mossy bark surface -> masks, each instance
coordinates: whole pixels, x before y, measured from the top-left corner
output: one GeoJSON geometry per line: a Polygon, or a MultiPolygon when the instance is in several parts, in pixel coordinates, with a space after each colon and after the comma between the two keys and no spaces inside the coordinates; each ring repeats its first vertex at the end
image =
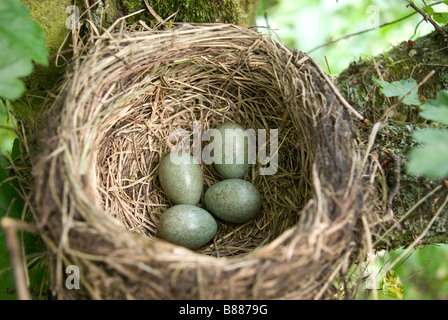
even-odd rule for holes
{"type": "MultiPolygon", "coordinates": [[[[163,19],[167,19],[167,22],[217,23],[230,23],[248,27],[255,25],[256,19],[256,15],[260,0],[155,0],[147,0],[150,7],[163,19]]],[[[149,11],[144,0],[102,0],[96,6],[92,7],[95,23],[99,24],[99,18],[100,14],[102,18],[102,25],[108,27],[120,17],[130,15],[126,22],[129,24],[137,23],[141,20],[149,25],[158,22],[157,20],[149,11]],[[134,15],[132,14],[144,9],[144,11],[134,15]]],[[[97,1],[89,1],[94,3],[97,1]]]]}
{"type": "MultiPolygon", "coordinates": [[[[382,167],[384,174],[377,186],[381,191],[381,184],[386,185],[388,191],[381,196],[385,197],[392,193],[397,182],[396,163],[391,155],[398,156],[403,161],[400,166],[399,184],[400,188],[393,198],[392,208],[395,219],[399,220],[405,214],[427,194],[436,188],[440,188],[407,216],[398,229],[388,235],[383,241],[379,242],[377,248],[396,248],[412,244],[423,232],[448,195],[448,189],[444,179],[432,180],[407,174],[406,167],[409,152],[417,143],[411,136],[414,131],[423,128],[440,125],[426,121],[419,116],[419,107],[400,103],[393,109],[390,108],[398,102],[398,98],[387,98],[381,93],[380,88],[373,78],[390,82],[413,78],[420,84],[434,69],[434,75],[421,85],[418,91],[419,98],[422,104],[428,99],[435,99],[438,91],[448,89],[448,41],[436,31],[415,41],[403,42],[390,51],[375,57],[354,62],[335,80],[348,101],[373,124],[378,122],[382,124],[377,136],[373,151],[382,167]]],[[[417,244],[448,243],[448,207],[444,208],[424,237],[417,244]]],[[[372,126],[361,125],[361,133],[367,141],[372,126]]],[[[384,233],[379,229],[379,234],[384,233]]]]}
{"type": "MultiPolygon", "coordinates": [[[[177,14],[170,20],[174,22],[196,22],[200,23],[217,22],[222,22],[248,26],[252,23],[250,22],[251,12],[257,1],[249,0],[212,0],[208,1],[204,0],[148,0],[148,3],[161,18],[165,19],[175,13],[177,14]]],[[[146,7],[144,0],[119,0],[118,3],[124,10],[126,14],[130,14],[146,7]]],[[[129,22],[138,22],[138,20],[157,22],[150,13],[147,11],[143,13],[130,18],[129,22]]]]}
{"type": "Polygon", "coordinates": [[[69,30],[66,25],[66,21],[69,16],[66,12],[67,8],[73,4],[73,0],[22,0],[30,9],[31,13],[29,17],[39,23],[46,37],[46,46],[49,52],[49,65],[47,68],[36,64],[33,74],[25,79],[27,87],[27,92],[28,96],[43,96],[48,91],[52,89],[63,74],[65,69],[65,61],[57,61],[56,58],[58,51],[63,51],[68,47],[63,45],[66,39],[69,34],[69,30]]]}

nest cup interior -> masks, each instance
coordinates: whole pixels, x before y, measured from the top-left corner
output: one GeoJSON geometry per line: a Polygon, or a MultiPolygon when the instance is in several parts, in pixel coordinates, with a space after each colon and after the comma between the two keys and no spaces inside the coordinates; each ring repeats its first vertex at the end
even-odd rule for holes
{"type": "MultiPolygon", "coordinates": [[[[133,39],[140,44],[130,43],[125,39],[110,40],[108,46],[116,51],[98,58],[97,63],[105,63],[99,80],[95,80],[98,89],[90,104],[101,102],[102,107],[96,107],[99,121],[90,140],[96,142],[94,163],[98,202],[107,214],[119,220],[130,232],[159,241],[158,222],[161,216],[172,204],[160,186],[158,171],[160,161],[179,141],[172,140],[174,131],[181,129],[190,133],[192,147],[195,124],[200,124],[202,132],[231,120],[246,129],[266,129],[267,156],[277,153],[278,169],[273,175],[260,175],[260,168],[270,165],[258,162],[251,165],[244,179],[253,183],[262,194],[262,209],[254,219],[242,224],[228,223],[218,219],[218,232],[211,243],[195,251],[212,256],[240,256],[268,243],[299,222],[299,213],[311,196],[310,173],[313,159],[312,140],[312,118],[299,102],[302,83],[295,78],[297,67],[291,61],[291,53],[274,42],[266,41],[254,32],[237,33],[232,29],[207,37],[187,29],[156,34],[150,39],[140,41],[137,33],[133,39]],[[270,131],[278,128],[278,149],[270,150],[270,131]]],[[[202,163],[204,192],[213,184],[223,179],[212,166],[202,163]]],[[[198,206],[203,206],[203,197],[198,206]]]]}

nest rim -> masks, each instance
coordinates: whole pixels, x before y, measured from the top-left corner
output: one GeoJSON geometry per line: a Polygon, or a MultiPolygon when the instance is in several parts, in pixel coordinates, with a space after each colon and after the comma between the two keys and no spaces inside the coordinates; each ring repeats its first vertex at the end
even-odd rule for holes
{"type": "MultiPolygon", "coordinates": [[[[360,195],[364,189],[358,180],[360,173],[360,157],[355,150],[354,136],[348,126],[350,118],[312,59],[305,54],[293,52],[276,40],[260,34],[253,30],[231,25],[217,24],[199,24],[184,26],[165,31],[157,30],[110,36],[98,39],[96,45],[87,56],[76,60],[75,73],[70,77],[71,81],[54,105],[62,111],[53,129],[61,127],[59,121],[65,117],[64,124],[71,124],[71,133],[98,126],[99,136],[86,134],[80,141],[75,139],[66,132],[51,139],[41,157],[36,162],[36,169],[42,166],[48,170],[36,170],[40,188],[36,188],[36,198],[40,208],[40,224],[67,253],[71,260],[87,266],[97,260],[111,266],[119,277],[134,281],[124,266],[129,266],[158,279],[165,277],[163,267],[169,265],[172,287],[159,292],[154,287],[147,291],[139,289],[134,292],[135,296],[162,298],[204,298],[208,290],[216,297],[220,297],[219,288],[223,281],[231,293],[225,297],[293,298],[307,295],[320,298],[329,295],[329,281],[323,274],[336,276],[335,269],[331,256],[346,260],[358,250],[346,245],[354,241],[353,229],[362,209],[360,195]],[[93,165],[104,153],[99,145],[108,137],[121,134],[116,128],[127,130],[126,124],[130,118],[146,119],[155,108],[133,113],[135,105],[145,105],[155,95],[164,95],[156,90],[149,92],[140,84],[152,77],[144,78],[146,74],[165,68],[168,54],[143,66],[127,61],[131,54],[141,57],[149,38],[166,48],[176,46],[177,51],[187,50],[186,42],[202,55],[213,50],[248,50],[252,52],[268,48],[272,51],[265,65],[278,63],[283,71],[301,70],[300,77],[295,74],[283,82],[292,86],[291,92],[283,93],[282,102],[287,101],[289,110],[275,119],[280,126],[302,106],[310,108],[301,114],[308,122],[304,124],[297,119],[291,121],[295,126],[292,131],[302,130],[302,136],[319,127],[319,132],[311,132],[307,147],[315,142],[314,150],[300,150],[305,158],[308,175],[300,182],[307,185],[308,195],[297,210],[296,221],[267,241],[263,239],[247,253],[232,255],[206,255],[162,241],[132,236],[110,238],[122,231],[122,225],[104,213],[104,204],[98,195],[98,166],[93,165]],[[280,274],[285,270],[316,266],[321,264],[321,279],[314,279],[304,291],[304,285],[285,283],[273,290],[269,285],[285,277],[280,274]],[[128,76],[126,86],[113,77],[107,85],[97,79],[105,79],[113,73],[106,70],[116,62],[122,63],[122,77],[128,76]],[[90,234],[103,236],[97,247],[91,251],[74,239],[90,234]],[[202,281],[212,287],[205,289],[196,278],[193,283],[173,272],[185,273],[202,271],[202,281]],[[77,78],[89,68],[88,60],[103,63],[98,71],[81,80],[77,78]],[[126,92],[125,96],[106,107],[111,93],[119,87],[126,92]],[[88,104],[89,99],[99,104],[87,110],[68,109],[67,104],[88,104]],[[124,122],[105,125],[94,121],[98,116],[124,119],[124,122]],[[80,214],[85,223],[80,229],[61,221],[77,221],[80,207],[90,214],[80,214]],[[323,171],[333,161],[337,162],[338,175],[323,171]],[[352,200],[344,208],[343,214],[335,198],[352,200]],[[68,158],[59,157],[65,152],[60,143],[61,136],[68,147],[68,158]],[[236,289],[229,288],[228,275],[236,276],[236,289]],[[63,178],[70,166],[77,169],[68,180],[63,178]],[[343,150],[325,150],[331,141],[343,150]],[[89,83],[101,83],[94,89],[103,92],[104,96],[96,94],[89,83]],[[182,271],[172,271],[174,260],[182,266],[182,271]],[[57,223],[51,221],[50,217],[62,213],[62,218],[57,223]],[[345,244],[333,251],[333,245],[339,241],[345,244]],[[114,52],[101,53],[106,44],[114,52]],[[78,209],[71,210],[66,202],[75,203],[78,209]],[[84,249],[91,260],[82,261],[84,249]],[[96,145],[92,154],[85,146],[96,145]],[[83,83],[80,96],[76,83],[83,83]],[[54,200],[55,206],[47,206],[49,199],[54,200]],[[76,158],[73,148],[82,150],[76,158]],[[101,248],[101,241],[113,243],[101,248]],[[189,288],[175,292],[179,286],[189,288]],[[241,45],[249,38],[249,45],[241,45]],[[74,191],[79,192],[76,197],[71,196],[74,191]],[[129,48],[120,47],[125,42],[129,48]],[[132,72],[138,76],[130,79],[132,72]],[[347,131],[340,134],[335,129],[347,131]],[[315,92],[306,86],[317,88],[315,92]],[[276,57],[279,61],[268,61],[276,57]],[[51,172],[47,176],[41,172],[51,172]],[[130,262],[121,261],[129,258],[130,262]],[[267,270],[267,275],[260,275],[267,270]]],[[[185,81],[175,69],[177,76],[169,80],[159,75],[159,83],[168,90],[173,83],[185,81]]],[[[265,67],[260,60],[251,61],[245,56],[241,65],[251,63],[248,73],[252,77],[256,69],[265,67]]],[[[188,67],[200,68],[209,76],[212,64],[207,56],[205,64],[191,63],[188,67]]],[[[55,290],[62,297],[70,297],[72,293],[67,293],[55,282],[55,290]]],[[[236,110],[243,107],[240,99],[230,105],[236,110]]],[[[90,289],[88,294],[102,296],[101,290],[90,289]]],[[[169,62],[179,67],[188,59],[169,62]]],[[[238,80],[242,87],[250,91],[240,75],[238,80]]],[[[212,175],[217,173],[213,171],[205,180],[210,186],[212,175]]],[[[200,96],[196,93],[187,97],[193,101],[200,96]]],[[[282,75],[276,74],[275,79],[281,84],[282,75]]],[[[187,85],[201,92],[202,87],[187,85]]],[[[259,104],[246,97],[252,104],[259,108],[259,104]]],[[[215,88],[213,94],[225,92],[215,88]]],[[[261,227],[267,219],[258,221],[261,227]]],[[[174,93],[168,98],[175,101],[174,93]]],[[[217,112],[224,113],[225,106],[217,112]]],[[[142,120],[140,126],[148,125],[142,120]]],[[[201,96],[202,102],[209,100],[201,96]]],[[[169,109],[165,103],[163,111],[169,109]]],[[[149,171],[156,172],[156,166],[149,171]]]]}

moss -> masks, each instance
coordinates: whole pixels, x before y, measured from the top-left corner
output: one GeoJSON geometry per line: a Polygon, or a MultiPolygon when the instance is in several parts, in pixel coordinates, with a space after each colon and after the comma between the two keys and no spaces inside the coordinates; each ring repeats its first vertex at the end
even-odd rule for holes
{"type": "Polygon", "coordinates": [[[72,4],[73,0],[43,0],[39,1],[31,0],[22,0],[27,4],[31,11],[30,18],[39,23],[46,37],[46,46],[49,52],[49,59],[50,63],[48,67],[36,65],[33,74],[25,79],[27,87],[27,94],[31,96],[35,95],[42,96],[47,90],[51,90],[60,78],[64,72],[65,68],[56,66],[55,61],[56,54],[61,47],[70,31],[66,26],[66,20],[70,15],[66,12],[66,8],[72,4]]]}
{"type": "MultiPolygon", "coordinates": [[[[49,66],[47,67],[36,65],[32,74],[25,79],[28,97],[39,96],[44,96],[47,91],[52,90],[65,73],[65,60],[69,60],[71,56],[69,45],[70,39],[67,40],[71,32],[66,25],[67,20],[73,12],[66,12],[67,8],[74,4],[78,7],[80,15],[85,10],[83,1],[79,0],[75,1],[71,0],[21,0],[29,6],[31,12],[30,17],[40,25],[46,37],[46,46],[49,52],[49,66]],[[56,59],[59,49],[62,54],[63,58],[56,59]],[[64,42],[68,42],[63,47],[64,42]]],[[[122,15],[118,8],[117,0],[103,0],[99,4],[92,12],[93,20],[96,20],[96,24],[105,27],[109,26],[122,15]],[[102,21],[99,20],[102,16],[102,21]]],[[[30,98],[27,100],[33,104],[33,100],[36,100],[36,104],[40,104],[41,99],[36,99],[30,98]]]]}
{"type": "Polygon", "coordinates": [[[105,9],[105,22],[107,26],[108,26],[114,23],[122,14],[119,9],[118,6],[119,0],[106,0],[105,9]]]}
{"type": "Polygon", "coordinates": [[[119,10],[119,0],[103,0],[98,3],[96,7],[92,9],[92,18],[95,25],[100,26],[104,28],[108,28],[110,26],[119,18],[124,14],[119,10]]]}
{"type": "MultiPolygon", "coordinates": [[[[240,5],[248,0],[214,0],[210,1],[206,0],[148,0],[149,4],[159,16],[165,19],[174,13],[178,12],[172,20],[174,22],[190,22],[205,23],[224,22],[242,25],[248,25],[249,17],[244,10],[249,8],[240,5]]],[[[143,0],[120,0],[122,7],[127,14],[135,12],[146,7],[143,0]]],[[[128,22],[134,23],[141,19],[147,22],[157,22],[148,11],[146,11],[138,15],[131,17],[128,22]]]]}
{"type": "MultiPolygon", "coordinates": [[[[336,81],[343,94],[350,100],[355,102],[354,106],[364,113],[371,122],[377,122],[383,115],[385,110],[395,103],[398,99],[394,98],[387,99],[382,93],[371,77],[380,78],[380,73],[384,80],[390,82],[413,78],[419,83],[433,70],[437,73],[423,84],[418,91],[420,100],[423,104],[427,99],[434,99],[438,91],[448,89],[448,51],[447,40],[441,37],[436,31],[426,36],[420,38],[413,42],[403,42],[390,51],[379,55],[373,58],[364,58],[350,64],[346,71],[340,74],[336,81]]],[[[390,115],[389,119],[415,123],[424,122],[418,116],[418,107],[401,104],[390,115]]]]}
{"type": "MultiPolygon", "coordinates": [[[[387,186],[390,191],[395,186],[397,177],[394,171],[394,162],[386,153],[392,153],[402,158],[400,177],[400,189],[393,199],[392,209],[396,219],[400,218],[427,194],[443,182],[410,175],[405,170],[409,151],[416,145],[416,141],[411,137],[414,130],[434,125],[419,117],[419,107],[401,104],[389,113],[387,120],[382,116],[399,100],[395,98],[386,98],[381,92],[379,87],[372,78],[382,78],[386,81],[391,82],[413,77],[419,84],[433,69],[436,73],[420,87],[418,91],[420,102],[424,103],[427,99],[434,99],[439,91],[448,89],[448,51],[447,40],[440,36],[436,31],[426,36],[418,39],[414,42],[403,42],[390,51],[371,58],[365,58],[353,63],[335,80],[346,99],[372,123],[382,122],[373,150],[377,154],[385,176],[387,186]]],[[[396,247],[409,245],[422,233],[443,199],[447,196],[448,190],[444,189],[438,194],[430,197],[416,208],[402,224],[403,231],[395,231],[388,237],[384,246],[396,247]]],[[[446,242],[446,236],[448,208],[445,208],[438,220],[423,239],[422,244],[437,243],[437,241],[446,242]]],[[[367,139],[370,133],[370,126],[360,126],[360,132],[367,139]]]]}
{"type": "MultiPolygon", "coordinates": [[[[76,5],[82,14],[85,10],[83,0],[21,0],[29,6],[32,19],[39,23],[43,30],[46,37],[46,43],[49,53],[50,66],[46,67],[36,65],[32,75],[24,79],[27,86],[28,103],[35,105],[39,104],[42,100],[38,98],[34,99],[29,97],[38,96],[45,96],[46,92],[53,89],[65,72],[65,60],[69,61],[71,56],[68,45],[61,47],[71,32],[66,26],[66,22],[71,13],[66,13],[66,8],[71,5],[76,5]],[[65,57],[58,60],[58,67],[54,62],[59,49],[65,57]]],[[[177,22],[225,22],[243,25],[247,25],[249,20],[248,15],[244,12],[251,10],[255,12],[259,0],[148,0],[151,7],[164,19],[177,11],[177,15],[170,21],[177,22]]],[[[96,25],[106,28],[112,24],[120,17],[146,8],[143,0],[101,0],[92,10],[92,17],[96,25]]],[[[146,10],[140,14],[127,19],[128,24],[136,23],[141,19],[151,26],[158,21],[146,10]]],[[[81,33],[85,34],[85,26],[82,26],[81,33]]]]}
{"type": "Polygon", "coordinates": [[[66,12],[66,8],[72,4],[72,0],[46,0],[44,1],[22,0],[27,4],[31,11],[30,17],[34,20],[37,21],[43,30],[46,37],[46,45],[50,53],[50,55],[56,53],[58,49],[69,31],[66,26],[66,19],[70,16],[66,12]]]}
{"type": "Polygon", "coordinates": [[[380,154],[383,158],[386,156],[383,150],[386,150],[393,153],[398,156],[405,158],[410,149],[416,144],[415,140],[410,136],[417,126],[399,121],[390,121],[384,124],[379,130],[377,138],[377,142],[381,145],[380,154]]]}
{"type": "MultiPolygon", "coordinates": [[[[417,125],[400,122],[389,121],[382,126],[378,133],[376,142],[379,159],[386,177],[386,183],[390,191],[396,183],[396,176],[394,170],[395,163],[388,156],[385,151],[390,152],[402,158],[400,177],[400,189],[398,194],[394,198],[392,205],[392,209],[397,220],[398,220],[430,191],[441,184],[441,180],[432,180],[408,174],[405,168],[409,151],[417,144],[411,135],[417,127],[421,127],[424,125],[417,125]]],[[[404,232],[398,231],[394,232],[392,237],[388,238],[392,246],[409,244],[413,242],[416,236],[419,236],[424,230],[432,216],[440,204],[439,199],[445,197],[448,190],[444,190],[441,194],[437,194],[429,198],[425,201],[415,210],[407,218],[402,225],[404,232]]],[[[424,240],[425,243],[435,243],[435,238],[446,232],[446,223],[448,209],[445,209],[440,218],[430,230],[424,240]]]]}

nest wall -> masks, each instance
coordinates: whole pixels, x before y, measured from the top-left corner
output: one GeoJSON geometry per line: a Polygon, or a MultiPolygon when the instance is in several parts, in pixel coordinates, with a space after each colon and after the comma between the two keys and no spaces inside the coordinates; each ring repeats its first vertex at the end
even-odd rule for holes
{"type": "MultiPolygon", "coordinates": [[[[368,211],[371,193],[360,177],[365,170],[352,120],[329,85],[329,80],[310,57],[287,48],[274,38],[250,29],[224,24],[177,25],[164,30],[136,31],[101,35],[75,59],[66,83],[48,112],[46,128],[40,132],[41,150],[33,160],[34,167],[37,225],[51,253],[49,257],[51,288],[59,299],[325,299],[334,297],[334,280],[345,275],[348,265],[363,255],[363,233],[359,223],[361,215],[368,211]],[[240,225],[219,221],[219,230],[212,243],[197,250],[183,248],[160,239],[156,231],[159,218],[171,204],[159,184],[157,173],[160,160],[177,142],[170,139],[177,128],[193,134],[195,122],[204,131],[226,121],[233,121],[246,128],[271,130],[278,129],[278,171],[272,175],[260,175],[264,163],[253,164],[244,179],[253,183],[262,193],[262,210],[255,219],[240,225]],[[81,290],[69,290],[65,285],[65,267],[76,264],[80,270],[81,290]]],[[[212,166],[202,164],[205,190],[221,179],[212,166]]]]}

